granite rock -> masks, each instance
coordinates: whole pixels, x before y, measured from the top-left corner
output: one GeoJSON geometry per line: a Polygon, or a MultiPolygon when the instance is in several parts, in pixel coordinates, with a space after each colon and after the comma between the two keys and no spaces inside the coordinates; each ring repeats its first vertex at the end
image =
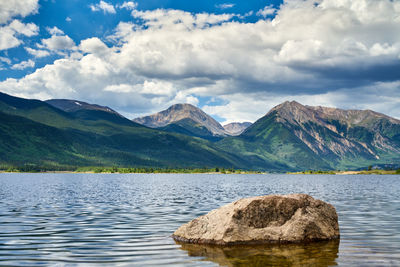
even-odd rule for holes
{"type": "Polygon", "coordinates": [[[283,243],[294,243],[336,239],[340,237],[339,231],[338,218],[335,208],[329,204],[305,194],[292,194],[290,195],[272,195],[255,197],[242,199],[221,207],[195,219],[177,229],[173,235],[174,239],[180,242],[199,244],[210,244],[223,245],[246,244],[283,243]]]}

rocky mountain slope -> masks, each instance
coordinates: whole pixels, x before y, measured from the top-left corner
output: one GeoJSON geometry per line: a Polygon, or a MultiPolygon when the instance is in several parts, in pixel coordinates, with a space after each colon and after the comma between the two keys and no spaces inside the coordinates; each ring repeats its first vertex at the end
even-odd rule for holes
{"type": "Polygon", "coordinates": [[[175,104],[167,109],[152,115],[134,119],[134,122],[153,128],[164,128],[162,130],[175,131],[183,133],[185,130],[188,135],[203,137],[206,136],[226,136],[227,133],[221,124],[200,109],[190,104],[175,104]]]}
{"type": "Polygon", "coordinates": [[[279,117],[277,121],[285,124],[293,129],[294,134],[308,146],[311,150],[320,155],[332,154],[341,157],[350,154],[358,155],[360,154],[378,159],[381,157],[379,155],[382,151],[400,153],[400,121],[385,115],[369,110],[345,110],[333,108],[304,106],[296,102],[286,102],[269,111],[270,113],[277,112],[279,117]]]}
{"type": "Polygon", "coordinates": [[[251,153],[258,155],[266,160],[274,160],[285,163],[295,168],[302,169],[320,169],[355,168],[381,162],[389,162],[394,163],[400,159],[400,121],[382,114],[367,110],[345,110],[333,108],[304,106],[294,101],[280,104],[274,108],[248,128],[236,139],[224,139],[218,144],[225,149],[231,147],[240,153],[251,153]]]}
{"type": "Polygon", "coordinates": [[[224,125],[223,127],[225,130],[229,135],[235,136],[239,135],[250,126],[253,124],[249,122],[238,123],[240,122],[234,122],[224,125]]]}

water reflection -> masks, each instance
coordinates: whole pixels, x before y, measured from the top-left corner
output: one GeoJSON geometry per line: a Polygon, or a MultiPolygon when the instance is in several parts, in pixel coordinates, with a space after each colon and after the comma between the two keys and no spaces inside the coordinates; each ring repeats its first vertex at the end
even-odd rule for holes
{"type": "Polygon", "coordinates": [[[337,265],[336,260],[338,256],[340,240],[302,244],[269,245],[263,246],[233,246],[227,247],[191,244],[187,244],[176,242],[181,245],[181,249],[186,251],[189,257],[201,257],[206,261],[211,261],[222,266],[247,266],[251,267],[266,266],[330,266],[337,265]]]}

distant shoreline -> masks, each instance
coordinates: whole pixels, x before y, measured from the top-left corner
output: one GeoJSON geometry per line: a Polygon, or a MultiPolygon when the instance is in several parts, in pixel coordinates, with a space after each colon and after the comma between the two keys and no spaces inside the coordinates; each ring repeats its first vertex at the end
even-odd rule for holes
{"type": "Polygon", "coordinates": [[[12,167],[5,169],[0,170],[0,173],[70,173],[105,174],[129,174],[133,173],[152,174],[264,174],[267,172],[256,171],[236,170],[232,168],[228,169],[222,168],[187,168],[189,169],[179,168],[175,169],[171,168],[129,168],[107,167],[82,167],[72,168],[69,170],[53,170],[49,168],[35,166],[34,168],[16,167],[12,167]]]}
{"type": "Polygon", "coordinates": [[[256,172],[228,172],[224,173],[218,172],[196,172],[192,173],[186,172],[173,172],[175,173],[169,172],[128,172],[130,173],[124,172],[92,172],[94,171],[88,172],[64,171],[55,171],[33,172],[18,172],[0,171],[0,175],[1,173],[32,174],[222,174],[220,175],[229,174],[240,174],[238,175],[245,174],[252,174],[256,175],[267,174],[286,174],[284,173],[278,173],[256,172]]]}
{"type": "MultiPolygon", "coordinates": [[[[0,173],[19,173],[24,174],[28,173],[37,174],[52,174],[50,173],[59,174],[64,174],[62,173],[69,174],[271,174],[273,173],[256,172],[231,172],[233,173],[228,172],[224,173],[218,172],[196,172],[192,173],[186,172],[173,172],[175,173],[169,172],[129,172],[131,173],[123,172],[92,172],[94,171],[87,172],[67,171],[54,171],[34,172],[16,172],[0,171],[0,173]]],[[[285,174],[283,173],[278,173],[280,174],[285,174]]]]}
{"type": "Polygon", "coordinates": [[[286,173],[288,174],[299,175],[303,174],[304,175],[319,175],[323,174],[328,175],[374,175],[372,174],[379,175],[400,175],[400,169],[396,170],[370,170],[350,171],[311,171],[291,172],[286,173]]]}
{"type": "Polygon", "coordinates": [[[181,171],[175,170],[156,170],[152,172],[139,171],[135,172],[133,171],[129,172],[125,171],[96,171],[92,170],[88,171],[53,171],[49,170],[43,171],[12,171],[0,170],[0,173],[19,173],[24,174],[28,173],[51,174],[116,174],[278,174],[301,175],[374,175],[400,175],[400,170],[378,170],[346,171],[307,171],[291,172],[273,173],[257,171],[240,171],[242,170],[217,172],[213,171],[207,172],[188,170],[181,171]]]}

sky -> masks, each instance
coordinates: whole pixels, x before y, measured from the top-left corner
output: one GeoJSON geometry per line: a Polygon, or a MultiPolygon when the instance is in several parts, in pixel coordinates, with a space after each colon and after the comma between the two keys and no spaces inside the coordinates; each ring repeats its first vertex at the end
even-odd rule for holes
{"type": "Polygon", "coordinates": [[[0,91],[16,96],[44,100],[57,98],[72,99],[108,106],[130,118],[151,114],[177,103],[190,103],[199,107],[222,123],[254,121],[266,114],[271,108],[287,100],[294,100],[307,105],[316,105],[350,109],[371,109],[400,119],[400,0],[295,0],[273,1],[144,0],[140,1],[66,0],[0,0],[0,91]]]}

